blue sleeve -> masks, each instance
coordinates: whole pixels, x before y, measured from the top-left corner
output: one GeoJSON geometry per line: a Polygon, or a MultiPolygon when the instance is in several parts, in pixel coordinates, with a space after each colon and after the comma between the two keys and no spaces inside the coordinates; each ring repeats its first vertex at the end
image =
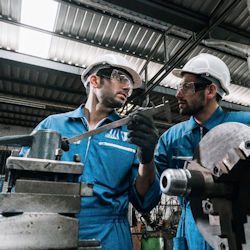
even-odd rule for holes
{"type": "Polygon", "coordinates": [[[139,196],[136,189],[136,179],[138,175],[138,164],[137,164],[133,166],[131,176],[131,187],[129,191],[129,200],[138,211],[143,213],[151,211],[159,202],[161,197],[161,193],[159,179],[159,175],[157,169],[156,172],[156,177],[154,182],[142,200],[139,196]]]}
{"type": "Polygon", "coordinates": [[[250,112],[245,112],[241,111],[239,112],[230,112],[226,113],[228,114],[226,121],[229,122],[239,122],[241,123],[250,125],[250,112]]]}
{"type": "Polygon", "coordinates": [[[163,134],[160,138],[158,143],[156,153],[154,158],[155,164],[160,175],[161,175],[163,171],[169,167],[168,160],[168,155],[167,148],[168,148],[165,142],[167,141],[166,138],[166,134],[163,134]]]}

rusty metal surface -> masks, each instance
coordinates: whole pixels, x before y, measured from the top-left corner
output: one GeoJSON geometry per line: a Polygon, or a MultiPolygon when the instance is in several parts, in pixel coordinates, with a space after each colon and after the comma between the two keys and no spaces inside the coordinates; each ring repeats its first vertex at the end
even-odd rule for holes
{"type": "Polygon", "coordinates": [[[51,194],[72,195],[80,195],[80,183],[57,182],[53,181],[45,181],[29,180],[19,179],[16,181],[15,192],[18,193],[30,193],[51,194]]]}
{"type": "Polygon", "coordinates": [[[0,249],[5,250],[15,250],[20,249],[24,250],[31,249],[63,249],[74,248],[76,249],[78,241],[78,221],[77,219],[64,216],[57,214],[28,213],[25,214],[14,216],[3,218],[5,217],[0,217],[0,249]]]}
{"type": "Polygon", "coordinates": [[[25,158],[17,157],[12,157],[12,156],[7,159],[6,167],[9,169],[33,171],[49,172],[62,173],[78,174],[82,174],[83,170],[83,164],[81,163],[62,161],[53,160],[45,159],[25,158]]]}
{"type": "Polygon", "coordinates": [[[81,200],[80,196],[66,195],[58,195],[42,194],[8,193],[2,193],[0,196],[0,212],[10,213],[23,212],[30,212],[53,213],[76,213],[80,212],[81,205],[81,200]]]}

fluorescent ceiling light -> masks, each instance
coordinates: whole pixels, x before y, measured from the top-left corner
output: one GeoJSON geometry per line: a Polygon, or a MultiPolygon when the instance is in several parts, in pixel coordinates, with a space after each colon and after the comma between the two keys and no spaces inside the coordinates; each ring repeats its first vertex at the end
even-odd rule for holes
{"type": "Polygon", "coordinates": [[[51,35],[50,35],[35,31],[26,29],[27,28],[20,28],[19,39],[19,47],[18,52],[35,56],[43,58],[48,58],[48,54],[51,42],[51,35]]]}
{"type": "Polygon", "coordinates": [[[24,28],[20,28],[19,39],[19,47],[18,52],[34,56],[36,56],[44,58],[48,58],[48,56],[51,40],[51,35],[44,34],[40,32],[35,31],[26,29],[24,28]]]}
{"type": "MultiPolygon", "coordinates": [[[[52,31],[54,26],[58,7],[58,3],[52,0],[22,0],[21,19],[21,23],[37,27],[43,29],[47,30],[52,31]]],[[[40,32],[31,30],[24,28],[20,28],[19,41],[19,47],[18,52],[44,58],[48,58],[48,54],[51,42],[51,37],[53,36],[40,32]]]]}
{"type": "Polygon", "coordinates": [[[56,1],[50,0],[22,0],[21,19],[21,23],[22,23],[51,31],[53,31],[53,29],[57,12],[58,4],[56,1]]]}

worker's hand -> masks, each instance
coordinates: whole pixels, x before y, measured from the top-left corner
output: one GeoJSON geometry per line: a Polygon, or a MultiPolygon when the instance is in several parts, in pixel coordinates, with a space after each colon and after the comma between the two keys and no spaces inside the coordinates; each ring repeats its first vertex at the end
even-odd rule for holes
{"type": "Polygon", "coordinates": [[[137,145],[137,153],[139,160],[142,164],[145,164],[151,162],[153,158],[154,154],[154,150],[158,140],[158,131],[153,122],[153,121],[152,117],[150,117],[144,114],[144,115],[138,112],[132,115],[132,119],[129,121],[127,126],[129,130],[131,130],[128,135],[129,141],[128,139],[129,143],[137,145]]]}

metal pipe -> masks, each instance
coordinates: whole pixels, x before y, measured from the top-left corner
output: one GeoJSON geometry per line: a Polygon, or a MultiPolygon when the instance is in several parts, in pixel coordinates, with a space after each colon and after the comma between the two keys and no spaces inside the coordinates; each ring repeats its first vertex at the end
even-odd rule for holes
{"type": "Polygon", "coordinates": [[[240,53],[243,57],[246,57],[248,63],[248,67],[250,71],[250,46],[245,44],[236,43],[236,42],[227,41],[212,39],[208,39],[202,41],[203,44],[209,47],[215,48],[219,48],[219,49],[223,50],[223,48],[231,49],[232,51],[240,53]]]}
{"type": "Polygon", "coordinates": [[[201,196],[205,194],[215,197],[225,196],[226,195],[231,194],[233,188],[223,183],[215,183],[211,174],[195,170],[181,169],[166,169],[162,174],[160,180],[160,185],[162,192],[168,195],[175,196],[201,196]]]}
{"type": "Polygon", "coordinates": [[[149,84],[152,83],[152,85],[147,89],[143,95],[144,96],[147,94],[157,85],[177,66],[182,60],[191,50],[199,44],[203,37],[204,37],[210,32],[220,23],[225,19],[227,15],[240,1],[241,0],[236,0],[221,14],[217,20],[216,20],[210,25],[202,30],[197,36],[196,40],[192,43],[188,43],[187,47],[186,45],[187,41],[193,40],[192,39],[191,35],[188,40],[184,43],[185,47],[183,46],[176,52],[174,56],[170,58],[170,59],[156,74],[149,82],[149,84]],[[165,70],[165,73],[154,83],[155,79],[165,70]],[[169,64],[173,63],[171,66],[169,64]]]}
{"type": "Polygon", "coordinates": [[[244,57],[246,57],[250,56],[250,46],[243,44],[238,43],[229,41],[226,41],[214,39],[205,39],[207,40],[202,40],[202,43],[207,46],[215,48],[220,47],[220,49],[223,49],[223,47],[231,49],[234,51],[241,53],[244,57]]]}

